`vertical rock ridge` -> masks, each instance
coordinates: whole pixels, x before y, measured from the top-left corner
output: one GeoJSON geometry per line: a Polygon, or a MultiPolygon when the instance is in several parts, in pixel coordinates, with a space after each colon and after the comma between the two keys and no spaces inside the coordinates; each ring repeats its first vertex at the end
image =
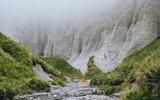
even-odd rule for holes
{"type": "MultiPolygon", "coordinates": [[[[32,44],[38,48],[40,47],[39,51],[35,52],[43,52],[45,56],[60,56],[66,58],[70,64],[72,64],[75,68],[79,69],[83,72],[87,72],[87,64],[89,57],[94,56],[95,64],[99,67],[104,71],[110,71],[117,67],[118,64],[122,62],[124,58],[137,49],[142,48],[148,44],[157,37],[160,30],[160,0],[120,0],[114,8],[108,13],[94,19],[94,18],[84,22],[74,24],[72,23],[68,25],[54,28],[50,31],[43,31],[43,34],[47,34],[48,38],[43,35],[38,41],[33,44],[33,41],[26,41],[30,43],[24,43],[34,50],[32,44]],[[43,42],[45,42],[45,46],[42,46],[43,42]]],[[[20,41],[25,41],[22,37],[20,41]]]]}

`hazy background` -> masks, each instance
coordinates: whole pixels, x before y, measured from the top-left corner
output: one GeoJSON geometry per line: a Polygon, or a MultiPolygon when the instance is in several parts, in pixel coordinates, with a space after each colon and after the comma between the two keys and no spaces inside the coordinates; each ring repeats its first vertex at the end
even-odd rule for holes
{"type": "Polygon", "coordinates": [[[105,13],[109,12],[109,11],[113,6],[117,0],[0,0],[0,31],[5,33],[10,34],[14,33],[15,29],[20,26],[27,24],[38,23],[44,23],[54,27],[55,25],[59,25],[67,23],[74,23],[85,22],[85,20],[96,20],[100,16],[105,13]]]}

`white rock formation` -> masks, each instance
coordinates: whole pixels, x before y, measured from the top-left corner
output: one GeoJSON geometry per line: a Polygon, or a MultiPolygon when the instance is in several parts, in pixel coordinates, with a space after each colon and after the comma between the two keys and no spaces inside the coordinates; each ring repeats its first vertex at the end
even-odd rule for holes
{"type": "Polygon", "coordinates": [[[34,51],[45,56],[50,56],[52,55],[57,56],[61,56],[68,59],[68,62],[78,69],[81,69],[82,73],[87,71],[87,64],[89,57],[94,56],[95,64],[99,67],[104,71],[110,71],[117,67],[117,65],[121,63],[123,59],[135,50],[141,48],[145,46],[158,36],[158,34],[160,31],[160,0],[118,0],[116,6],[108,13],[95,18],[79,23],[73,23],[59,27],[45,28],[43,26],[39,26],[38,32],[32,28],[26,29],[31,31],[21,31],[20,33],[24,35],[19,35],[19,40],[20,40],[34,51]]]}
{"type": "Polygon", "coordinates": [[[37,65],[33,66],[33,70],[35,73],[38,79],[45,81],[52,81],[52,80],[49,76],[49,74],[45,72],[40,64],[35,64],[37,65]]]}

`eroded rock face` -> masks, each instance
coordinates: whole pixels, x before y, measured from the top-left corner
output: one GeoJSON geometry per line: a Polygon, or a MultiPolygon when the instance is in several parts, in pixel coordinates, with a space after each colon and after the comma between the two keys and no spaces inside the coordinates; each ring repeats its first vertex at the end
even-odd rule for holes
{"type": "Polygon", "coordinates": [[[158,9],[160,9],[160,0],[126,0],[125,2],[129,5],[124,5],[122,4],[117,12],[119,16],[112,20],[114,20],[115,21],[113,26],[114,26],[111,32],[107,33],[106,37],[104,41],[103,45],[98,51],[95,55],[95,62],[99,67],[100,65],[102,69],[106,71],[110,71],[114,69],[118,64],[122,62],[122,60],[132,52],[138,48],[141,48],[145,46],[149,43],[154,39],[156,38],[159,32],[160,12],[158,9]]]}
{"type": "MultiPolygon", "coordinates": [[[[41,29],[41,33],[39,33],[39,38],[35,39],[27,38],[28,34],[24,38],[20,37],[20,40],[34,51],[45,56],[49,56],[53,55],[60,56],[67,58],[69,63],[73,65],[75,68],[79,69],[83,72],[87,72],[87,64],[89,57],[94,56],[95,64],[99,67],[104,71],[110,71],[117,67],[117,65],[121,63],[123,59],[135,50],[141,48],[145,46],[158,36],[158,34],[160,31],[160,0],[119,0],[116,5],[110,12],[105,15],[92,20],[86,21],[82,23],[72,25],[68,25],[56,28],[51,30],[53,31],[45,30],[41,29]]],[[[31,34],[33,35],[33,31],[31,34]]]]}

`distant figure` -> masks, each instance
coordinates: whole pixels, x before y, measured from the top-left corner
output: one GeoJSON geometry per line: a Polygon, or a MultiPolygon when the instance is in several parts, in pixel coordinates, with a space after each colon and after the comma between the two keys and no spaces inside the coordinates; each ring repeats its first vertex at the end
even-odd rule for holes
{"type": "Polygon", "coordinates": [[[86,84],[88,79],[88,78],[83,76],[83,77],[80,78],[80,81],[81,79],[82,84],[86,84]]]}
{"type": "Polygon", "coordinates": [[[96,85],[96,81],[94,79],[93,85],[96,85]]]}

